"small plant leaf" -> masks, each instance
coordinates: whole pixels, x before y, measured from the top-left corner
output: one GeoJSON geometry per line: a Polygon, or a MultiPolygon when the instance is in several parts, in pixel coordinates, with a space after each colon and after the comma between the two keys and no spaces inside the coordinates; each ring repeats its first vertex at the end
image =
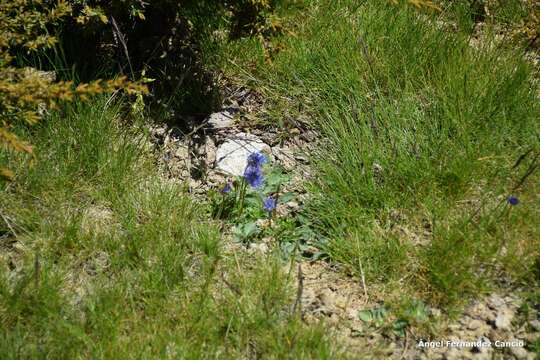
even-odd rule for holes
{"type": "Polygon", "coordinates": [[[246,241],[253,237],[258,231],[259,230],[255,222],[250,222],[238,225],[237,226],[235,232],[235,238],[239,241],[246,241]]]}
{"type": "Polygon", "coordinates": [[[360,310],[359,312],[358,310],[358,315],[359,319],[365,322],[371,322],[373,319],[371,310],[360,310]]]}
{"type": "Polygon", "coordinates": [[[405,336],[405,331],[408,325],[409,325],[408,321],[407,321],[403,319],[397,319],[393,324],[392,329],[395,335],[402,337],[405,336]]]}

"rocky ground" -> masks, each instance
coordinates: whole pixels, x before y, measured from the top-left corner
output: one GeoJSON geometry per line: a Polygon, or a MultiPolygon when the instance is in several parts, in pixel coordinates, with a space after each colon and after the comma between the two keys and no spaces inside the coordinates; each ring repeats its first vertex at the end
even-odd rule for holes
{"type": "MultiPolygon", "coordinates": [[[[388,357],[398,359],[536,359],[535,355],[527,345],[540,339],[540,309],[529,304],[511,293],[495,293],[469,304],[456,320],[451,320],[438,309],[428,308],[429,320],[437,324],[437,337],[421,339],[408,329],[397,335],[385,325],[375,325],[360,318],[359,311],[376,308],[381,305],[370,298],[364,283],[357,278],[347,276],[337,265],[322,261],[300,260],[294,272],[298,288],[295,306],[306,323],[325,323],[353,357],[372,358],[388,357]],[[465,341],[470,343],[450,346],[445,341],[465,341]],[[421,341],[432,342],[433,347],[423,347],[421,341]]],[[[242,175],[249,153],[261,150],[293,176],[287,190],[299,194],[303,192],[302,184],[311,174],[308,154],[317,147],[318,140],[315,132],[294,130],[284,134],[270,128],[249,128],[241,121],[257,107],[258,95],[247,90],[235,91],[227,102],[228,106],[206,118],[203,122],[184,129],[160,125],[150,129],[152,143],[163,171],[162,176],[172,181],[187,182],[194,196],[204,197],[210,189],[220,189],[229,178],[242,175]]],[[[226,237],[235,251],[246,251],[256,256],[263,256],[272,249],[273,243],[268,241],[247,246],[233,243],[232,237],[226,237]]],[[[298,199],[279,211],[279,216],[287,216],[300,206],[304,197],[300,195],[298,199]]]]}

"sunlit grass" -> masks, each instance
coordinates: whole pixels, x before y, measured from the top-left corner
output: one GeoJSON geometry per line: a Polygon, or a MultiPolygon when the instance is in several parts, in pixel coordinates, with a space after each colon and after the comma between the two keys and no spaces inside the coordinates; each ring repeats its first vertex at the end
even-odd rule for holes
{"type": "Polygon", "coordinates": [[[397,284],[407,294],[440,305],[455,305],[498,284],[499,280],[509,276],[516,286],[539,282],[532,270],[540,258],[538,212],[538,120],[540,113],[533,67],[522,58],[523,49],[498,42],[486,22],[483,40],[476,48],[469,44],[472,29],[470,9],[449,6],[445,12],[427,12],[404,6],[367,2],[358,5],[351,1],[315,1],[301,11],[283,8],[283,16],[289,19],[293,35],[274,40],[284,48],[268,62],[257,56],[261,50],[257,42],[243,41],[225,50],[233,56],[229,70],[242,77],[275,101],[269,113],[272,120],[278,113],[308,114],[308,124],[315,127],[330,143],[314,156],[316,179],[311,185],[312,200],[308,213],[321,235],[328,239],[324,248],[332,260],[346,265],[351,272],[365,275],[369,282],[377,284],[397,284]],[[511,194],[521,200],[515,207],[505,201],[511,194]],[[440,25],[460,20],[455,31],[440,25]],[[238,69],[249,63],[253,69],[248,76],[238,69]]]}
{"type": "MultiPolygon", "coordinates": [[[[2,184],[0,195],[0,238],[2,246],[0,261],[0,350],[3,359],[58,358],[118,359],[137,358],[287,358],[334,358],[339,355],[337,346],[331,346],[321,326],[307,327],[291,309],[294,296],[280,260],[272,256],[258,257],[223,250],[221,234],[211,221],[204,204],[195,204],[180,186],[163,181],[153,163],[153,156],[144,145],[144,133],[122,122],[120,107],[98,99],[91,105],[76,105],[54,114],[32,130],[32,138],[39,146],[35,163],[31,168],[20,164],[15,182],[2,184]]],[[[11,158],[4,153],[3,160],[11,158]]]]}

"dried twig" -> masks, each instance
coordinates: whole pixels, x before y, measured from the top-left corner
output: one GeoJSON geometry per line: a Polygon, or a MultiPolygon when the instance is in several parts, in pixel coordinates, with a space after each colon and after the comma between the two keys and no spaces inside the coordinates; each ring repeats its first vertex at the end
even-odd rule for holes
{"type": "Polygon", "coordinates": [[[405,332],[405,342],[404,349],[400,357],[400,359],[404,359],[408,350],[409,344],[408,337],[408,333],[406,329],[405,332]]]}
{"type": "Polygon", "coordinates": [[[11,225],[9,221],[5,215],[1,212],[0,211],[0,215],[5,223],[8,227],[12,234],[16,237],[17,237],[17,234],[13,227],[11,225]]]}
{"type": "Polygon", "coordinates": [[[537,161],[540,156],[539,152],[534,158],[531,163],[524,175],[523,175],[518,183],[514,186],[513,190],[515,190],[522,186],[523,184],[530,175],[534,173],[534,172],[538,167],[537,161]]]}
{"type": "Polygon", "coordinates": [[[225,277],[223,273],[220,274],[222,280],[229,289],[239,296],[242,296],[242,293],[240,289],[236,286],[230,283],[225,277]]]}
{"type": "Polygon", "coordinates": [[[37,252],[35,256],[34,264],[34,268],[35,284],[37,288],[39,286],[40,270],[41,266],[40,265],[40,259],[39,252],[37,252]]]}
{"type": "Polygon", "coordinates": [[[519,165],[533,150],[534,149],[529,149],[528,151],[521,155],[520,156],[516,161],[512,168],[513,169],[514,169],[519,166],[519,165]]]}
{"type": "Polygon", "coordinates": [[[298,272],[297,276],[298,282],[297,293],[295,302],[293,306],[292,311],[293,315],[296,311],[299,311],[302,317],[302,315],[301,300],[303,292],[303,275],[301,267],[301,266],[300,262],[298,265],[298,272]]]}
{"type": "Polygon", "coordinates": [[[364,295],[367,302],[368,296],[367,288],[365,280],[365,276],[362,264],[363,263],[359,260],[360,271],[361,273],[361,278],[362,286],[364,291],[364,295]]]}
{"type": "Polygon", "coordinates": [[[120,30],[118,25],[116,21],[112,15],[111,18],[111,23],[113,26],[113,30],[116,36],[120,42],[123,48],[125,57],[126,57],[130,70],[132,78],[133,79],[135,78],[134,73],[134,72],[130,59],[126,41],[124,36],[120,30]]]}

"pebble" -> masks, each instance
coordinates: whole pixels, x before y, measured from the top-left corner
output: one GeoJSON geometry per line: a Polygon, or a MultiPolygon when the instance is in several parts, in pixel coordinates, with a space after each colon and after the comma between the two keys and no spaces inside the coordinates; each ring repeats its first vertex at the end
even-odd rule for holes
{"type": "Polygon", "coordinates": [[[515,356],[516,359],[521,360],[525,360],[529,358],[529,354],[527,350],[522,347],[510,347],[509,349],[511,353],[515,356]]]}
{"type": "Polygon", "coordinates": [[[534,320],[529,322],[530,326],[536,331],[540,331],[540,320],[534,320]]]}
{"type": "Polygon", "coordinates": [[[456,348],[451,348],[450,350],[445,353],[444,352],[443,359],[450,360],[472,359],[472,354],[469,352],[465,350],[456,348]]]}
{"type": "Polygon", "coordinates": [[[223,111],[211,114],[208,119],[208,123],[212,128],[217,129],[221,129],[231,127],[233,124],[233,120],[234,116],[229,111],[225,110],[226,111],[223,111]]]}
{"type": "Polygon", "coordinates": [[[483,322],[479,320],[472,320],[467,324],[467,328],[471,330],[475,330],[479,329],[483,324],[484,326],[484,322],[483,322]]]}
{"type": "Polygon", "coordinates": [[[503,298],[496,294],[492,294],[488,299],[488,301],[487,303],[489,307],[495,310],[497,310],[505,305],[505,302],[503,298]]]}
{"type": "Polygon", "coordinates": [[[250,246],[250,250],[255,252],[259,252],[263,254],[267,253],[269,250],[269,248],[267,244],[265,243],[258,243],[260,244],[255,243],[251,243],[250,246]]]}
{"type": "Polygon", "coordinates": [[[540,339],[540,332],[535,332],[537,333],[530,333],[522,335],[522,338],[528,343],[532,343],[540,339]]]}
{"type": "Polygon", "coordinates": [[[492,310],[491,310],[483,303],[479,302],[474,305],[470,311],[471,316],[479,318],[488,321],[493,321],[495,320],[495,316],[492,310]]]}
{"type": "Polygon", "coordinates": [[[329,289],[324,289],[318,296],[324,306],[331,309],[335,308],[336,304],[336,297],[334,293],[334,292],[329,289]]]}
{"type": "Polygon", "coordinates": [[[434,308],[430,308],[430,312],[433,317],[437,318],[441,317],[442,313],[440,309],[434,308]]]}
{"type": "Polygon", "coordinates": [[[290,201],[286,203],[286,206],[292,210],[298,210],[299,206],[298,202],[294,201],[290,201]]]}

